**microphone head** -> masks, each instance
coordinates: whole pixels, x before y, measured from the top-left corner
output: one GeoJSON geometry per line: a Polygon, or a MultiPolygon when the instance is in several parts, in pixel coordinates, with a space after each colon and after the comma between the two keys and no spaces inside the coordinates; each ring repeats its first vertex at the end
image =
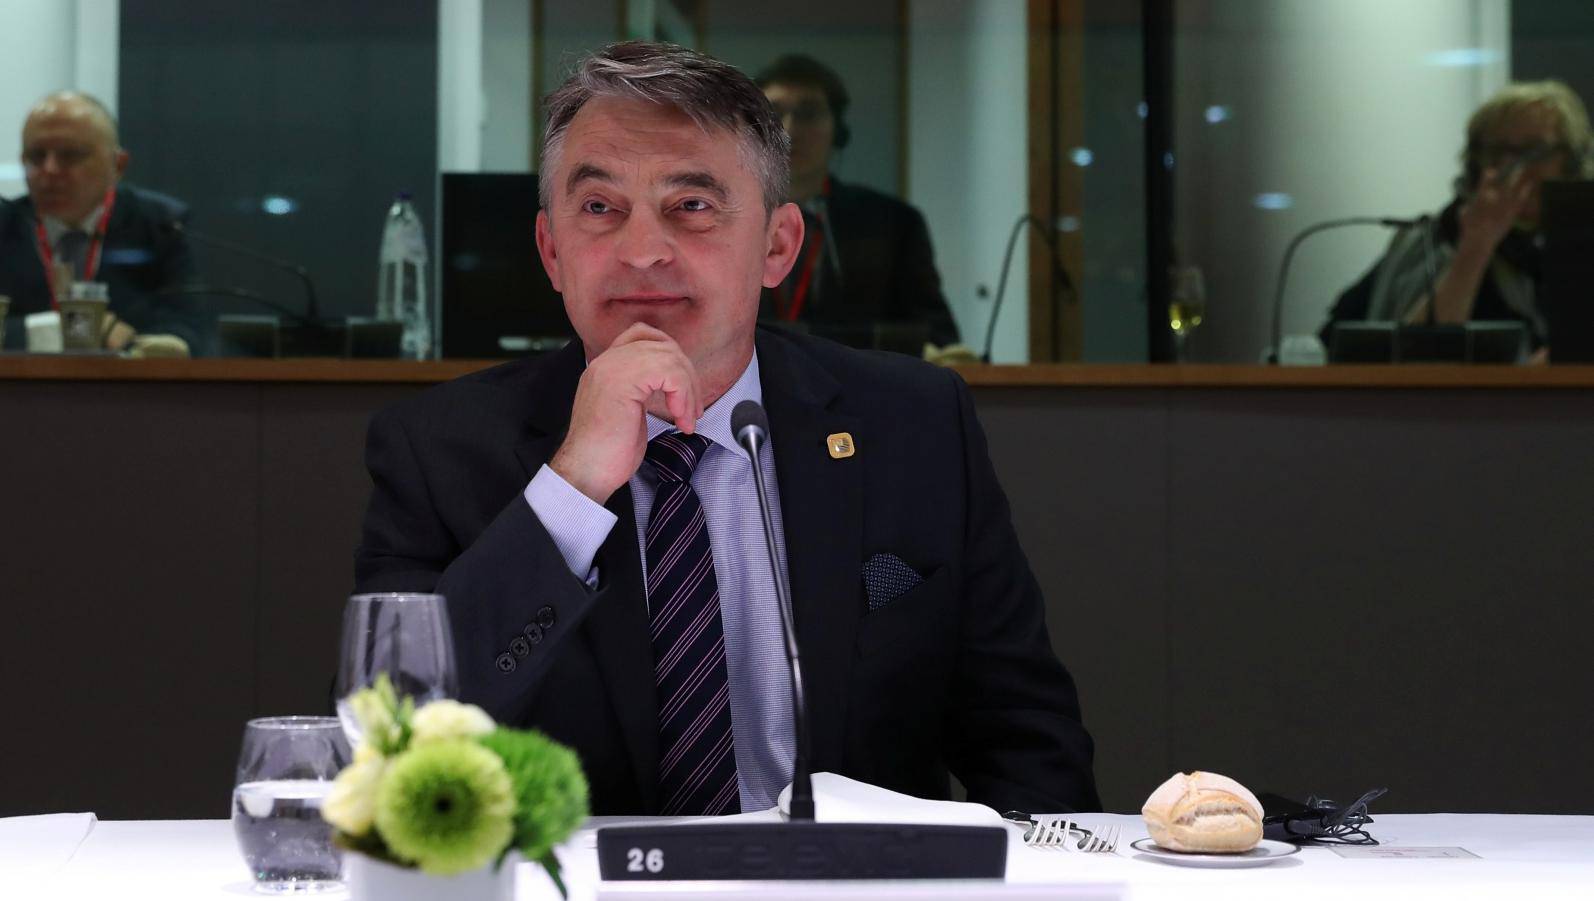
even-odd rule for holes
{"type": "Polygon", "coordinates": [[[750,429],[755,429],[760,439],[767,438],[769,432],[768,420],[765,410],[756,400],[743,400],[734,407],[731,414],[731,432],[738,442],[743,442],[745,432],[750,429]]]}

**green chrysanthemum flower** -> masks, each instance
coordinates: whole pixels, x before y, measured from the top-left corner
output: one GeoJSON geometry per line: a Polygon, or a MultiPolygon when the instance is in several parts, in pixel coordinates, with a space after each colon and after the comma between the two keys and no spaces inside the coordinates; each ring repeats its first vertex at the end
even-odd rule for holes
{"type": "Polygon", "coordinates": [[[464,740],[433,743],[411,749],[392,758],[377,790],[375,824],[392,853],[402,860],[413,862],[424,872],[443,876],[478,868],[502,852],[514,834],[514,787],[500,757],[481,746],[464,740]]]}
{"type": "Polygon", "coordinates": [[[583,822],[588,813],[588,786],[577,756],[573,751],[537,732],[500,728],[477,740],[503,760],[513,786],[516,800],[514,845],[530,860],[545,860],[554,846],[563,841],[583,822]]]}

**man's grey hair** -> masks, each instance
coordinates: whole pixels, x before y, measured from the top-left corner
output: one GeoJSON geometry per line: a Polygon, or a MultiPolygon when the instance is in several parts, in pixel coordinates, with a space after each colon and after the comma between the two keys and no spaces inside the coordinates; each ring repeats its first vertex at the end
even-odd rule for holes
{"type": "Polygon", "coordinates": [[[706,132],[725,131],[736,136],[748,161],[760,180],[766,213],[783,203],[789,186],[790,139],[765,96],[752,80],[736,68],[695,51],[672,44],[632,41],[612,44],[581,59],[568,79],[548,96],[539,181],[542,207],[548,208],[554,195],[553,172],[557,167],[570,124],[585,104],[597,96],[648,101],[679,109],[706,132]]]}

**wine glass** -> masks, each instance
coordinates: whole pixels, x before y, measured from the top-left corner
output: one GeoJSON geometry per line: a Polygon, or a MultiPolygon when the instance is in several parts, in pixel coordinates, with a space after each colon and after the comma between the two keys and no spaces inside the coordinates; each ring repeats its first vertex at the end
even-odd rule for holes
{"type": "Polygon", "coordinates": [[[256,891],[268,894],[306,894],[342,889],[342,857],[332,842],[331,826],[321,817],[321,807],[339,771],[350,762],[350,747],[335,717],[288,716],[253,719],[247,723],[237,766],[231,817],[239,848],[254,877],[256,891]]]}
{"type": "Polygon", "coordinates": [[[418,706],[434,699],[453,697],[458,691],[452,637],[443,596],[434,594],[388,593],[355,595],[349,598],[344,614],[340,663],[335,686],[338,715],[351,742],[358,745],[362,731],[349,702],[351,695],[374,684],[380,675],[385,674],[399,697],[412,696],[418,706]]]}

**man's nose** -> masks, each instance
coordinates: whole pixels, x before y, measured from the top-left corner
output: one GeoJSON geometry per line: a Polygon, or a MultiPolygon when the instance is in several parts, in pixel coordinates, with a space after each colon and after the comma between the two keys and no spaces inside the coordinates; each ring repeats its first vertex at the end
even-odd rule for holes
{"type": "Polygon", "coordinates": [[[635,268],[643,269],[673,261],[674,249],[665,221],[657,211],[644,208],[634,210],[627,216],[618,234],[616,248],[619,259],[626,264],[635,268]]]}

